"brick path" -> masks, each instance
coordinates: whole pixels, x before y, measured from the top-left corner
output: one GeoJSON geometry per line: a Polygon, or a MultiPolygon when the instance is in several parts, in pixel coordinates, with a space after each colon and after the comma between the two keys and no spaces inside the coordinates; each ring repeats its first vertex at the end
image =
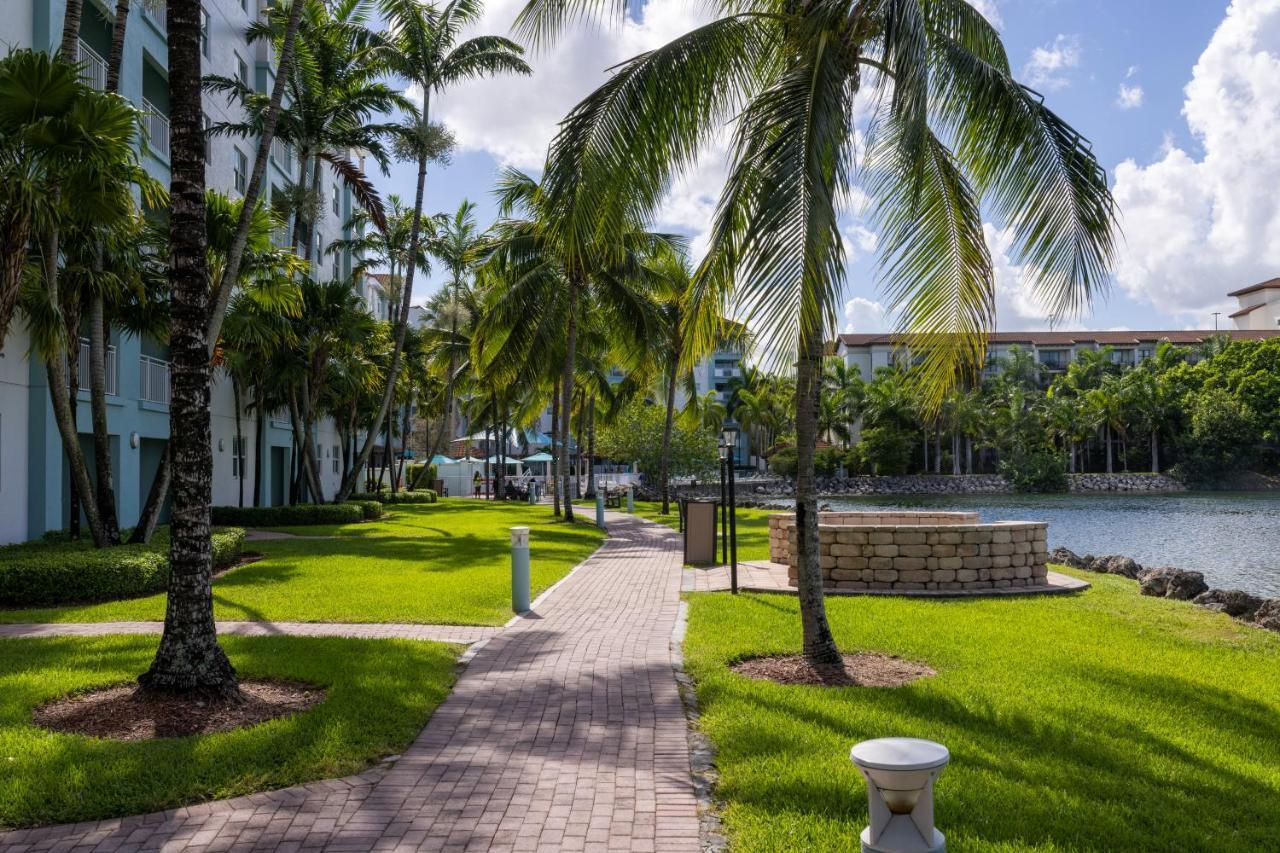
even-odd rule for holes
{"type": "Polygon", "coordinates": [[[690,769],[686,723],[672,667],[671,642],[678,615],[681,578],[679,535],[668,528],[612,513],[608,518],[611,538],[526,618],[516,620],[479,650],[451,693],[410,748],[388,770],[153,815],[0,834],[0,850],[52,850],[580,850],[698,851],[699,823],[690,769]]]}

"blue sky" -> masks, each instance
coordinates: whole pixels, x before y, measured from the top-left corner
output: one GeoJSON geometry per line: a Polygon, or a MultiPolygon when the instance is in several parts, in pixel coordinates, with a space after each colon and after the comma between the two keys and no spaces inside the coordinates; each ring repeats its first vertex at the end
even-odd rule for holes
{"type": "MultiPolygon", "coordinates": [[[[1124,242],[1111,292],[1087,315],[1066,325],[1096,329],[1212,328],[1212,312],[1234,308],[1225,292],[1280,273],[1280,202],[1271,198],[1280,179],[1280,154],[1272,150],[1280,128],[1280,0],[970,0],[998,25],[1018,78],[1044,92],[1048,103],[1088,138],[1112,181],[1124,221],[1124,242]]],[[[490,193],[497,172],[505,163],[535,171],[558,118],[602,79],[605,67],[688,30],[708,14],[702,5],[676,0],[648,0],[621,29],[574,32],[548,52],[531,55],[533,78],[466,83],[442,98],[437,116],[453,127],[461,145],[451,164],[428,174],[427,209],[452,211],[464,197],[476,201],[482,225],[496,215],[490,193]]],[[[889,327],[875,284],[874,231],[853,216],[845,225],[851,259],[842,328],[871,331],[889,327]]],[[[1046,328],[1046,321],[1022,284],[1023,271],[1005,251],[1009,243],[996,222],[987,229],[997,271],[999,327],[1004,330],[1046,328]]],[[[691,235],[695,249],[713,209],[721,171],[715,152],[675,192],[658,225],[691,235]]],[[[504,34],[524,0],[489,0],[482,30],[504,34]]],[[[413,169],[397,165],[389,178],[377,178],[381,189],[412,199],[413,169]]],[[[419,303],[435,287],[432,281],[419,290],[419,303]]]]}

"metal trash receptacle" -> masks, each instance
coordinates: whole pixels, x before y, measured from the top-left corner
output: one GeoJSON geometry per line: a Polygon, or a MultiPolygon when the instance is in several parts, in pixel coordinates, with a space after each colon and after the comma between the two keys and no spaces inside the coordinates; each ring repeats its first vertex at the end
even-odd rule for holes
{"type": "Polygon", "coordinates": [[[684,559],[685,564],[710,564],[716,562],[717,546],[717,525],[719,501],[713,500],[686,500],[682,502],[684,559]]]}

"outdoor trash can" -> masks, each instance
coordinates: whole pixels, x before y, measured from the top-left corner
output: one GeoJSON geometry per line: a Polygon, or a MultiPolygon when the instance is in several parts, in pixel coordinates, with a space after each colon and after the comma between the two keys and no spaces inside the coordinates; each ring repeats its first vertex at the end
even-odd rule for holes
{"type": "Polygon", "coordinates": [[[719,502],[714,500],[687,500],[683,502],[684,563],[689,564],[709,564],[716,562],[717,544],[717,523],[719,502]]]}

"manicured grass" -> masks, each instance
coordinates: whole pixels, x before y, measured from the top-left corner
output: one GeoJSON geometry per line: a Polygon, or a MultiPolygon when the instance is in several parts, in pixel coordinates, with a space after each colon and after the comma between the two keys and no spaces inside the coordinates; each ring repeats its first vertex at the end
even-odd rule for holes
{"type": "MultiPolygon", "coordinates": [[[[736,523],[739,560],[747,561],[768,560],[768,517],[779,510],[772,510],[740,507],[736,511],[736,523]]],[[[673,501],[668,515],[662,515],[660,501],[635,501],[635,515],[659,523],[665,524],[673,528],[679,528],[679,506],[673,501]]],[[[594,514],[594,505],[589,505],[582,505],[594,514]]]]}
{"type": "Polygon", "coordinates": [[[929,663],[939,675],[896,689],[786,687],[739,677],[726,668],[732,661],[759,654],[800,651],[801,637],[797,601],[789,596],[706,594],[692,596],[685,662],[696,680],[702,727],[718,746],[719,796],[735,850],[855,850],[867,819],[865,786],[847,757],[853,743],[887,735],[925,737],[946,744],[953,757],[937,788],[937,823],[952,850],[1274,850],[1280,806],[1280,637],[1183,603],[1141,597],[1132,581],[1089,574],[1093,589],[1077,596],[943,602],[884,598],[827,598],[828,614],[841,649],[882,651],[929,663]]]}
{"type": "MultiPolygon", "coordinates": [[[[223,575],[214,584],[215,612],[218,619],[261,621],[366,622],[497,625],[510,618],[510,527],[520,525],[531,527],[532,583],[534,595],[557,581],[598,547],[604,535],[589,525],[557,523],[548,508],[447,498],[435,504],[390,506],[384,520],[346,525],[287,528],[289,534],[332,538],[249,542],[245,550],[262,552],[266,558],[223,575]]],[[[36,622],[162,620],[166,598],[162,595],[91,605],[0,611],[0,622],[36,622]]]]}
{"type": "Polygon", "coordinates": [[[33,709],[49,700],[74,692],[131,681],[148,666],[157,644],[155,637],[112,636],[100,638],[12,639],[0,642],[0,828],[77,821],[140,813],[359,772],[382,757],[404,750],[451,688],[459,647],[425,642],[282,637],[227,637],[222,640],[241,677],[278,676],[327,686],[326,699],[305,713],[222,734],[127,743],[51,732],[32,725],[33,709]]]}

